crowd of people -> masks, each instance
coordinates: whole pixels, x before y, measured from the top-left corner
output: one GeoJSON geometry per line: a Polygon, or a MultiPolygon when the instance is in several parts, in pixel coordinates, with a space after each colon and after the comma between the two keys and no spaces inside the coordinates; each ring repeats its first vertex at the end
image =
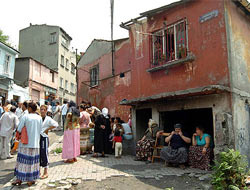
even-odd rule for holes
{"type": "MultiPolygon", "coordinates": [[[[23,182],[27,182],[29,186],[33,185],[38,178],[44,179],[48,178],[48,173],[49,161],[48,156],[49,138],[48,133],[55,128],[63,127],[63,137],[62,158],[65,163],[72,163],[77,162],[77,157],[81,154],[92,154],[92,157],[107,157],[107,154],[115,154],[115,158],[119,159],[122,155],[123,143],[124,140],[131,140],[133,137],[132,131],[131,118],[126,122],[122,121],[119,117],[111,117],[107,108],[101,110],[94,106],[89,102],[82,102],[78,107],[74,101],[68,102],[64,101],[62,107],[58,101],[53,108],[48,101],[44,106],[32,101],[26,101],[22,103],[16,103],[13,101],[7,101],[5,105],[0,107],[0,159],[7,159],[13,158],[12,154],[17,150],[17,157],[15,171],[16,181],[12,184],[18,186],[23,182]],[[44,168],[43,174],[39,168],[44,168]]],[[[183,126],[180,124],[176,124],[173,131],[165,139],[166,146],[161,150],[160,155],[162,159],[166,161],[167,165],[178,165],[182,168],[186,168],[184,164],[188,162],[193,167],[208,170],[212,156],[212,144],[211,136],[207,134],[202,126],[197,126],[196,130],[191,139],[186,132],[182,130],[183,126]]],[[[150,119],[148,123],[148,127],[143,137],[136,144],[136,161],[146,161],[147,164],[151,162],[156,138],[160,138],[163,133],[158,124],[154,120],[150,119]]]]}
{"type": "Polygon", "coordinates": [[[77,157],[81,154],[91,153],[93,157],[108,157],[105,155],[115,153],[115,158],[121,158],[122,154],[122,143],[123,139],[132,140],[131,120],[127,124],[118,117],[113,118],[109,115],[109,111],[106,107],[101,110],[94,106],[89,102],[82,102],[78,107],[74,101],[64,101],[62,107],[58,100],[53,107],[48,101],[43,105],[33,101],[26,101],[22,103],[17,103],[14,101],[6,101],[5,105],[0,107],[0,159],[11,159],[13,154],[17,153],[16,166],[14,172],[17,180],[11,184],[19,187],[24,181],[31,187],[38,178],[43,179],[48,178],[48,174],[49,160],[48,156],[49,138],[48,134],[52,129],[63,127],[63,139],[62,158],[65,163],[72,163],[77,162],[77,157]],[[43,173],[41,172],[41,168],[44,168],[43,173]],[[87,138],[80,138],[85,135],[87,138]]]}
{"type": "MultiPolygon", "coordinates": [[[[178,166],[184,170],[187,164],[194,168],[198,168],[204,170],[209,170],[210,166],[213,156],[213,145],[212,140],[210,135],[206,133],[204,127],[200,126],[196,126],[196,131],[190,139],[189,135],[183,130],[183,126],[180,124],[174,124],[174,130],[164,140],[166,144],[160,151],[160,157],[165,161],[167,166],[178,166]]],[[[154,151],[156,138],[160,138],[164,131],[159,129],[158,124],[154,120],[150,119],[148,123],[148,127],[142,139],[137,142],[136,147],[136,161],[146,161],[147,164],[151,162],[153,151],[154,151]]]]}

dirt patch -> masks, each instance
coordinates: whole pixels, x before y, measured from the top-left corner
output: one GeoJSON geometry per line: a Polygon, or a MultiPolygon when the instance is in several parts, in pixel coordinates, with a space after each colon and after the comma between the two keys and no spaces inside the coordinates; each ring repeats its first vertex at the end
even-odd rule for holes
{"type": "Polygon", "coordinates": [[[166,176],[162,178],[159,180],[154,179],[150,179],[131,177],[113,177],[100,182],[92,181],[84,181],[81,185],[80,183],[77,187],[73,187],[73,189],[78,190],[83,189],[90,190],[94,190],[98,189],[103,190],[127,190],[131,189],[140,190],[155,190],[171,188],[174,190],[182,190],[186,189],[191,190],[205,190],[212,189],[209,183],[209,181],[201,181],[196,178],[187,176],[188,175],[186,175],[178,177],[179,176],[166,176]]]}

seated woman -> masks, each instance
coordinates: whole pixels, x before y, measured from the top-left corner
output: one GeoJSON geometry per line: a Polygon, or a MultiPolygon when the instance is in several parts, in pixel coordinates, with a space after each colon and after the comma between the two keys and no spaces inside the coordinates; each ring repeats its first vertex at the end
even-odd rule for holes
{"type": "Polygon", "coordinates": [[[205,133],[204,132],[204,128],[200,126],[196,127],[196,133],[194,133],[192,138],[193,144],[194,145],[190,147],[189,152],[189,165],[194,168],[198,168],[204,170],[208,170],[209,168],[210,163],[212,154],[212,148],[211,150],[212,145],[211,140],[211,136],[205,133]]]}
{"type": "Polygon", "coordinates": [[[142,139],[137,142],[136,147],[136,161],[143,161],[147,160],[146,164],[147,163],[151,163],[152,154],[153,152],[153,148],[155,144],[155,141],[157,133],[159,130],[158,124],[154,121],[155,120],[150,119],[148,124],[148,128],[145,133],[142,139]]]}
{"type": "Polygon", "coordinates": [[[188,155],[187,146],[190,142],[191,144],[191,140],[185,132],[182,132],[182,125],[180,124],[175,124],[174,129],[175,127],[175,131],[172,132],[170,136],[166,137],[165,141],[166,143],[170,143],[170,146],[166,147],[164,147],[161,151],[160,155],[163,160],[165,160],[168,165],[170,164],[179,165],[183,170],[185,167],[185,165],[183,164],[187,163],[188,159],[188,155]]]}

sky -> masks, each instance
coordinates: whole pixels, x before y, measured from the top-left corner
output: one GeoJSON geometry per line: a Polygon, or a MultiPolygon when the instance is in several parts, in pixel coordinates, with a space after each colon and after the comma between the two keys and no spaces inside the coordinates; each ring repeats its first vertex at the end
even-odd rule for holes
{"type": "MultiPolygon", "coordinates": [[[[1,3],[1,6],[6,7],[0,11],[0,28],[4,33],[10,37],[10,43],[17,48],[19,39],[19,30],[27,27],[31,24],[39,24],[56,25],[62,27],[73,39],[70,46],[74,49],[77,48],[79,52],[84,52],[93,39],[103,39],[110,40],[110,22],[111,24],[110,15],[110,0],[9,0],[1,3]]],[[[162,6],[163,6],[176,1],[177,0],[114,0],[114,39],[128,37],[128,31],[119,26],[121,22],[126,22],[133,18],[138,17],[140,13],[162,6]]]]}

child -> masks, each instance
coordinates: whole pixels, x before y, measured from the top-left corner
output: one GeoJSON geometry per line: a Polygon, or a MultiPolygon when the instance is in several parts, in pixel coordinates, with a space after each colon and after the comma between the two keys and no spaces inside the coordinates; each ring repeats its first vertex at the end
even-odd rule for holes
{"type": "Polygon", "coordinates": [[[115,157],[117,158],[121,158],[122,152],[122,139],[121,132],[119,130],[115,130],[113,141],[113,150],[115,147],[115,157]]]}

